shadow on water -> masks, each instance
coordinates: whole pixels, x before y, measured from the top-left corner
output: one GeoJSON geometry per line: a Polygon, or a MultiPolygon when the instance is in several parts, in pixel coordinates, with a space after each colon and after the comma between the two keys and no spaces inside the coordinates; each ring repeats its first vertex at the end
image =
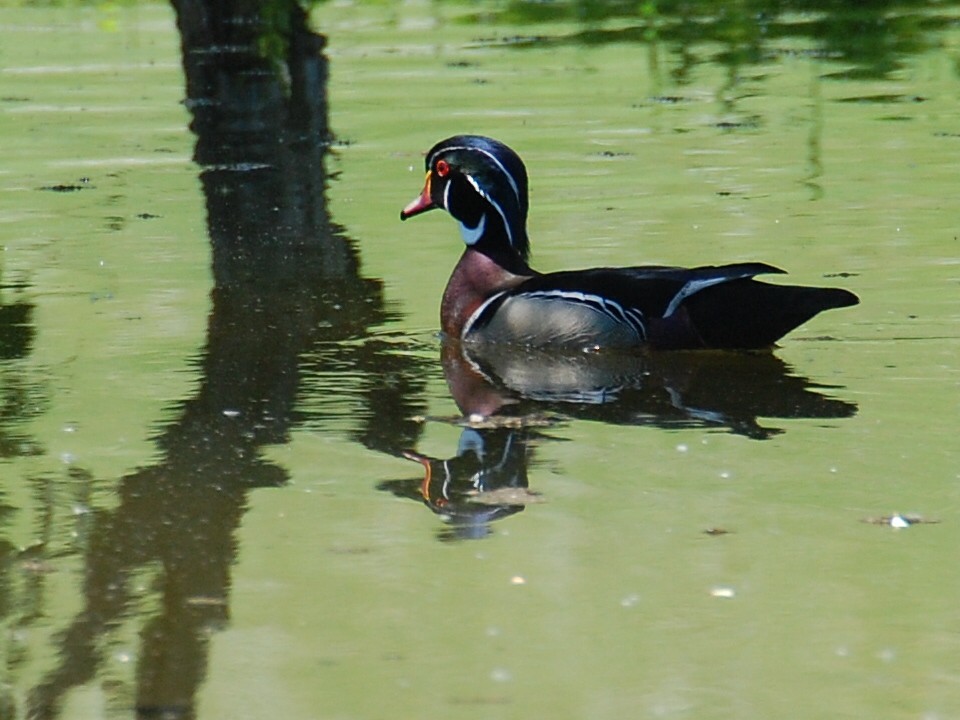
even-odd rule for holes
{"type": "Polygon", "coordinates": [[[820,393],[831,388],[797,375],[790,366],[771,353],[693,352],[628,354],[602,353],[562,353],[447,343],[443,349],[444,372],[450,391],[466,418],[456,423],[465,425],[455,455],[446,459],[431,458],[409,450],[407,457],[424,465],[424,478],[383,482],[379,489],[421,501],[448,523],[439,536],[443,540],[486,537],[492,521],[517,513],[540,496],[528,490],[527,466],[533,452],[531,441],[548,439],[540,429],[568,419],[597,421],[617,425],[651,426],[666,429],[721,429],[756,440],[766,440],[785,431],[762,423],[761,418],[794,419],[840,419],[855,416],[858,405],[820,393]]]}
{"type": "Polygon", "coordinates": [[[390,319],[380,280],[362,277],[357,249],[327,214],[324,159],[329,147],[323,38],[308,30],[303,13],[294,5],[283,73],[257,51],[259,17],[245,15],[235,7],[229,19],[212,17],[221,5],[176,2],[182,39],[188,104],[191,109],[212,249],[214,283],[205,349],[197,361],[199,380],[195,394],[180,405],[173,422],[159,429],[156,442],[161,451],[158,462],[117,480],[117,506],[90,514],[81,610],[58,637],[59,661],[29,695],[28,718],[57,718],[65,693],[100,674],[109,637],[137,600],[131,577],[146,570],[154,574],[161,599],[141,630],[136,673],[136,712],[141,718],[194,718],[196,693],[206,674],[210,633],[228,622],[232,565],[237,561],[236,533],[251,489],[282,486],[288,479],[286,470],[260,457],[263,445],[287,442],[291,429],[305,420],[296,409],[303,368],[299,359],[318,345],[334,346],[334,353],[312,354],[333,367],[386,368],[364,380],[377,404],[361,417],[355,435],[368,446],[390,454],[416,442],[419,425],[402,421],[419,411],[424,372],[413,358],[386,358],[383,344],[362,342],[371,327],[390,319]]]}
{"type": "Polygon", "coordinates": [[[22,423],[24,419],[36,415],[43,404],[40,398],[35,397],[37,391],[32,384],[18,377],[13,364],[29,356],[32,351],[35,332],[33,321],[33,304],[18,297],[5,303],[2,295],[12,290],[14,294],[26,288],[18,285],[0,285],[0,362],[5,364],[0,387],[0,458],[11,458],[40,453],[39,448],[26,436],[10,427],[22,423]]]}

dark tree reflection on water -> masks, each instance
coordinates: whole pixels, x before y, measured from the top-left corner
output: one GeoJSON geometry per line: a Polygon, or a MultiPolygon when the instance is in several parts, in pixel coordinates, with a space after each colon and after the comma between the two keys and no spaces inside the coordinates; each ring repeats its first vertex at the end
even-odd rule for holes
{"type": "Polygon", "coordinates": [[[330,146],[326,99],[327,68],[322,37],[310,31],[301,7],[288,3],[282,63],[261,53],[264,27],[257,3],[227,3],[175,1],[181,34],[187,93],[205,197],[214,282],[205,349],[197,361],[198,390],[176,410],[176,420],[158,431],[159,461],[117,480],[118,505],[89,516],[82,609],[58,638],[59,662],[30,694],[28,714],[31,718],[57,717],[64,694],[100,674],[108,637],[136,600],[130,579],[145,569],[155,574],[161,602],[142,627],[137,662],[135,709],[141,718],[193,718],[196,692],[206,673],[210,633],[229,619],[231,569],[237,557],[236,535],[251,489],[284,485],[287,471],[259,456],[263,445],[288,442],[291,429],[309,419],[297,409],[305,354],[312,358],[313,371],[347,366],[366,373],[364,396],[377,402],[360,417],[354,435],[373,448],[388,453],[415,443],[419,426],[401,421],[420,409],[423,371],[411,357],[381,359],[390,347],[364,341],[371,327],[389,320],[381,281],[362,276],[358,251],[327,211],[325,158],[330,146]],[[334,352],[312,352],[320,344],[334,352]]]}

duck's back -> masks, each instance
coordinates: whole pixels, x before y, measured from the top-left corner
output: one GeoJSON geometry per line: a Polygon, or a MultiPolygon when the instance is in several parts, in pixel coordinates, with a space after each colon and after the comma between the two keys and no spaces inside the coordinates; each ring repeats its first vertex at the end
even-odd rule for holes
{"type": "Polygon", "coordinates": [[[857,303],[855,295],[843,290],[765,284],[751,279],[758,274],[783,272],[762,262],[688,269],[667,267],[603,268],[538,275],[517,286],[494,295],[475,311],[464,327],[463,336],[467,340],[543,347],[588,348],[632,348],[644,345],[666,349],[714,347],[746,349],[768,347],[792,329],[823,310],[857,303]]]}

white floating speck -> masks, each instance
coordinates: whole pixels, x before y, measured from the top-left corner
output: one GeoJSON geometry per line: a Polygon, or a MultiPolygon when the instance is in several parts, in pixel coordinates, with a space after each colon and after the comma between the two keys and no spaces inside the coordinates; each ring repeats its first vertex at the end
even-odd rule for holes
{"type": "Polygon", "coordinates": [[[626,608],[635,606],[639,601],[639,596],[635,594],[631,594],[621,599],[620,604],[621,606],[626,608]]]}
{"type": "Polygon", "coordinates": [[[711,588],[710,593],[711,597],[724,598],[735,598],[735,591],[733,588],[724,586],[720,586],[711,588]]]}
{"type": "Polygon", "coordinates": [[[681,453],[683,453],[687,452],[689,448],[686,444],[681,444],[676,445],[676,450],[681,453]]]}
{"type": "Polygon", "coordinates": [[[894,514],[889,521],[890,526],[898,529],[905,528],[909,527],[911,523],[905,518],[899,514],[894,514]]]}
{"type": "Polygon", "coordinates": [[[231,409],[225,409],[221,412],[225,417],[232,418],[236,418],[241,414],[239,410],[231,409]]]}
{"type": "Polygon", "coordinates": [[[509,670],[502,668],[495,668],[491,671],[490,676],[491,680],[498,682],[507,682],[512,680],[512,675],[509,670]]]}
{"type": "Polygon", "coordinates": [[[510,582],[514,585],[522,585],[526,583],[525,577],[519,575],[511,576],[510,582]]]}

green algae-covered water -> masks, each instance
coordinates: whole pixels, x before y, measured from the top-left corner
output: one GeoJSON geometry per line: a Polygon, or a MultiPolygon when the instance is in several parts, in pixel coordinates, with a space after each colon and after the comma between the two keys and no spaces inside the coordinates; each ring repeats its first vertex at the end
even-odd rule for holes
{"type": "MultiPolygon", "coordinates": [[[[851,717],[948,718],[960,715],[957,543],[960,538],[960,228],[955,207],[960,128],[957,100],[960,6],[919,3],[841,13],[650,5],[636,15],[602,3],[337,3],[318,5],[313,24],[328,37],[330,125],[337,138],[328,161],[327,213],[356,257],[355,289],[304,320],[294,308],[242,314],[242,328],[222,322],[229,304],[214,286],[204,185],[194,162],[174,15],[163,5],[1,9],[0,14],[0,565],[4,717],[391,718],[851,717]],[[529,422],[458,425],[437,336],[439,295],[462,247],[454,222],[437,212],[401,225],[397,213],[422,187],[424,150],[461,131],[492,135],[518,149],[530,172],[533,263],[540,270],[647,263],[704,264],[757,260],[785,268],[794,282],[850,288],[862,305],[823,314],[787,337],[772,358],[670,355],[641,362],[635,385],[610,403],[524,401],[529,422]]],[[[534,358],[534,373],[574,372],[534,358]]]]}

